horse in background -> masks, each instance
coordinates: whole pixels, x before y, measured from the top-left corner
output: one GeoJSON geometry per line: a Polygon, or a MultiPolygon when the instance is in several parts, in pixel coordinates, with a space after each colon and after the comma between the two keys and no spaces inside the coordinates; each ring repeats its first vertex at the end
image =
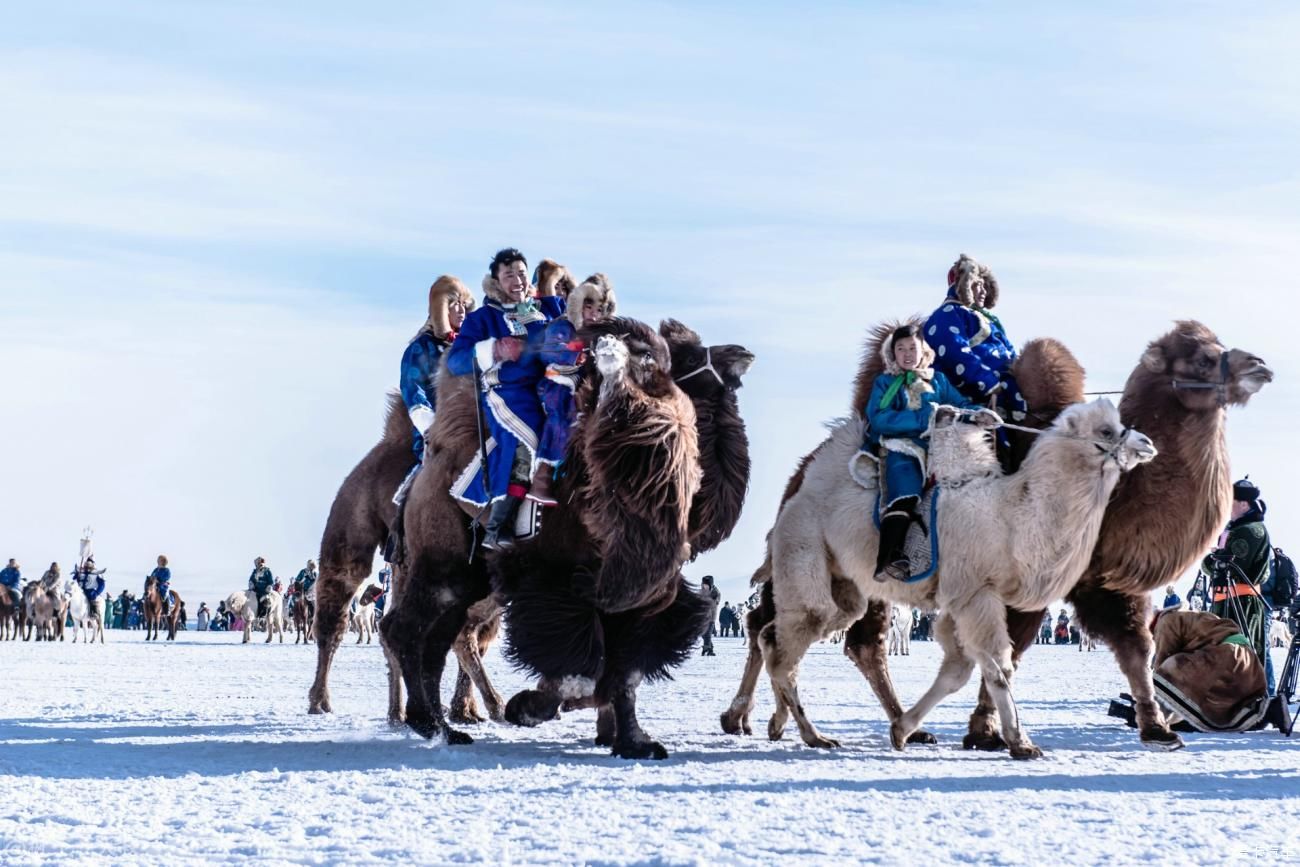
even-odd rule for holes
{"type": "MultiPolygon", "coordinates": [[[[259,615],[257,595],[251,590],[240,590],[229,595],[225,601],[226,609],[244,621],[242,643],[250,643],[251,634],[259,615]]],[[[268,613],[265,618],[266,643],[271,643],[274,632],[278,633],[282,644],[284,639],[283,633],[284,625],[284,605],[282,593],[274,590],[267,591],[268,613]]]]}
{"type": "Polygon", "coordinates": [[[105,600],[101,597],[92,601],[87,598],[84,591],[79,587],[70,583],[65,593],[67,600],[67,612],[71,615],[73,622],[73,643],[77,643],[79,636],[85,639],[83,643],[93,643],[97,636],[101,644],[105,643],[104,632],[105,610],[105,600]]]}
{"type": "Polygon", "coordinates": [[[375,602],[384,592],[383,588],[372,584],[364,587],[356,598],[357,609],[352,615],[352,626],[358,635],[357,644],[361,644],[363,637],[368,645],[372,642],[372,637],[376,630],[375,602]]]}
{"type": "Polygon", "coordinates": [[[0,640],[16,640],[19,636],[22,619],[19,613],[23,610],[21,592],[16,589],[12,591],[5,587],[0,587],[0,640]]]}
{"type": "Polygon", "coordinates": [[[165,621],[167,628],[167,641],[175,640],[182,601],[180,595],[171,590],[172,604],[169,612],[165,616],[163,601],[159,588],[159,582],[153,575],[146,578],[143,606],[146,636],[146,641],[157,640],[161,626],[165,621]]]}

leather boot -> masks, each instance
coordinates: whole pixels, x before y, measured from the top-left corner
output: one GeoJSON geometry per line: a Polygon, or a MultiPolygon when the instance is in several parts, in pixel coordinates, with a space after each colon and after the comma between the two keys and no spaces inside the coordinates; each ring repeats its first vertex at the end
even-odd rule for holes
{"type": "Polygon", "coordinates": [[[544,506],[552,506],[557,505],[557,501],[552,494],[551,485],[553,474],[553,466],[544,463],[539,465],[533,477],[527,498],[544,506]]]}
{"type": "Polygon", "coordinates": [[[486,532],[482,545],[489,550],[501,550],[514,546],[514,520],[523,498],[516,496],[507,496],[493,503],[486,528],[486,532]]]}
{"type": "Polygon", "coordinates": [[[904,544],[912,519],[911,514],[904,512],[892,512],[885,515],[881,521],[879,545],[876,569],[873,579],[881,583],[892,578],[896,580],[907,580],[910,576],[910,564],[905,553],[904,544]]]}

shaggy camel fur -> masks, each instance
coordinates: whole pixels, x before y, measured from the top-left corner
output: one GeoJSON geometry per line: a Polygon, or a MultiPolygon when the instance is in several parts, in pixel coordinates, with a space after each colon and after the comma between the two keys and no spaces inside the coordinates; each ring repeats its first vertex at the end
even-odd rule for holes
{"type": "Polygon", "coordinates": [[[162,598],[158,591],[158,580],[151,575],[146,580],[143,610],[146,636],[145,640],[157,640],[160,628],[165,622],[167,629],[167,641],[173,641],[178,629],[181,612],[182,598],[172,591],[173,603],[169,613],[164,618],[162,598]]]}
{"type": "MultiPolygon", "coordinates": [[[[1041,338],[1027,343],[1012,371],[1031,409],[1024,425],[1041,428],[1052,421],[1064,408],[1083,401],[1084,370],[1066,347],[1052,339],[1041,338]]],[[[870,598],[863,616],[846,631],[844,651],[864,675],[892,723],[903,713],[889,674],[887,658],[887,636],[890,623],[890,603],[870,598]]],[[[748,654],[737,697],[720,718],[723,731],[730,734],[752,734],[749,717],[753,704],[753,696],[764,661],[758,641],[762,629],[776,617],[771,594],[772,564],[770,543],[766,557],[751,579],[760,589],[762,603],[747,614],[748,654]]],[[[875,378],[885,369],[880,349],[888,336],[903,322],[884,321],[869,331],[855,379],[850,409],[853,418],[862,419],[875,378]]],[[[782,508],[799,492],[814,461],[826,459],[824,453],[833,444],[833,435],[802,459],[783,490],[782,508]]],[[[1034,442],[1031,434],[1010,432],[1011,451],[1002,457],[1005,465],[1016,467],[1034,442]]],[[[912,736],[911,742],[934,742],[933,735],[919,731],[912,736]]],[[[1008,611],[1009,618],[1018,625],[1013,612],[1008,611]]],[[[922,321],[913,317],[913,325],[922,321]]]]}
{"type": "Polygon", "coordinates": [[[708,617],[708,603],[682,580],[679,569],[689,554],[690,512],[701,474],[694,407],[672,380],[667,345],[659,335],[637,322],[616,319],[594,329],[597,378],[592,374],[579,393],[580,419],[566,462],[570,472],[560,480],[560,501],[569,505],[546,520],[539,537],[498,556],[494,562],[494,586],[507,604],[507,658],[542,677],[541,688],[518,693],[506,706],[507,719],[520,725],[535,725],[553,718],[564,701],[612,706],[612,732],[598,732],[598,741],[611,743],[615,755],[626,758],[665,758],[668,752],[641,729],[636,717],[636,693],[641,681],[661,678],[685,659],[708,617]]]}
{"type": "MultiPolygon", "coordinates": [[[[333,501],[322,536],[319,560],[321,574],[313,589],[315,600],[311,629],[317,642],[318,658],[314,681],[309,691],[309,713],[326,713],[332,710],[327,680],[334,656],[347,629],[349,605],[356,591],[373,572],[376,550],[386,541],[397,513],[392,497],[415,465],[413,426],[399,394],[391,393],[388,399],[383,435],[344,480],[333,501]]],[[[429,315],[425,327],[442,336],[449,330],[448,304],[455,297],[472,310],[475,299],[459,279],[443,274],[429,289],[429,315]]],[[[445,405],[439,388],[438,415],[445,405]]],[[[395,570],[394,584],[401,570],[395,570]]]]}
{"type": "MultiPolygon", "coordinates": [[[[254,591],[250,590],[232,592],[226,599],[226,609],[242,619],[244,623],[242,643],[249,643],[255,623],[258,618],[258,600],[254,591]]],[[[268,590],[267,597],[269,609],[265,621],[266,640],[262,643],[271,643],[274,635],[278,633],[280,642],[284,642],[284,607],[282,594],[274,590],[268,590]]],[[[180,609],[178,604],[174,610],[180,609]]]]}
{"type": "MultiPolygon", "coordinates": [[[[968,475],[963,461],[941,453],[941,439],[936,435],[930,461],[941,491],[938,528],[941,563],[934,600],[940,610],[935,633],[945,653],[940,672],[921,700],[890,727],[893,746],[900,751],[931,709],[966,683],[977,664],[1000,713],[1003,735],[1014,758],[1034,758],[1042,755],[1022,729],[1009,683],[1014,670],[1005,609],[1040,610],[1075,584],[1089,561],[1111,493],[1123,473],[1156,457],[1155,447],[1143,433],[1122,427],[1119,412],[1108,400],[1068,407],[1041,437],[1015,475],[968,475]]],[[[778,616],[775,641],[780,641],[782,619],[778,616]]]]}

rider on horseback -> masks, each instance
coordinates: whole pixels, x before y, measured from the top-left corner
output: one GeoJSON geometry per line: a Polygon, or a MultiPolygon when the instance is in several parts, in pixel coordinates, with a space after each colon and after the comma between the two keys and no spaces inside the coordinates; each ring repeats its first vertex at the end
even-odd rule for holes
{"type": "Polygon", "coordinates": [[[96,573],[93,556],[89,556],[80,569],[74,567],[72,579],[80,587],[89,602],[94,602],[105,592],[106,586],[105,581],[102,576],[107,570],[100,570],[96,573]]]}
{"type": "Polygon", "coordinates": [[[312,560],[308,560],[306,566],[297,574],[292,583],[291,593],[300,594],[304,597],[310,592],[317,580],[318,576],[316,564],[312,560]]]}
{"type": "Polygon", "coordinates": [[[164,555],[158,555],[157,560],[157,566],[148,577],[154,579],[157,583],[157,591],[161,600],[163,617],[170,616],[171,598],[169,587],[171,575],[168,565],[168,558],[164,555]]]}
{"type": "Polygon", "coordinates": [[[6,567],[0,571],[0,585],[9,591],[11,602],[14,606],[18,606],[21,594],[19,587],[21,579],[20,565],[14,558],[10,558],[6,567]]]}
{"type": "Polygon", "coordinates": [[[259,556],[254,560],[254,569],[249,578],[248,589],[254,591],[258,600],[258,616],[264,616],[269,610],[269,603],[267,594],[272,590],[275,580],[271,570],[265,566],[265,559],[259,556]]]}

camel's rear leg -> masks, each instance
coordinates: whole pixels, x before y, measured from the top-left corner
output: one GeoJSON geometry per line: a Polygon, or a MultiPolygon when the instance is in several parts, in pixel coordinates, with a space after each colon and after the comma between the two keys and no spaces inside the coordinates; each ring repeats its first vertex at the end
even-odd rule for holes
{"type": "Polygon", "coordinates": [[[504,722],[505,700],[488,679],[482,657],[498,633],[500,627],[501,609],[495,596],[490,596],[471,606],[466,624],[457,637],[453,646],[459,665],[456,688],[451,704],[450,717],[453,721],[475,723],[485,720],[477,709],[474,688],[481,694],[489,716],[493,721],[504,722]]]}
{"type": "MultiPolygon", "coordinates": [[[[779,619],[765,628],[760,635],[760,644],[774,691],[780,703],[768,730],[770,738],[777,720],[786,710],[793,715],[803,740],[809,746],[821,748],[834,748],[840,745],[838,741],[821,735],[806,713],[799,699],[797,685],[799,664],[815,636],[810,618],[779,619]]],[[[785,725],[782,718],[781,729],[785,725]]]]}
{"type": "Polygon", "coordinates": [[[934,625],[934,636],[944,653],[941,666],[932,685],[915,705],[891,724],[890,736],[893,749],[902,750],[928,713],[942,700],[958,690],[967,683],[974,668],[974,663],[968,658],[955,634],[953,620],[945,614],[938,617],[934,625]]]}
{"type": "Polygon", "coordinates": [[[1084,629],[1106,643],[1112,649],[1121,670],[1128,680],[1135,707],[1137,722],[1143,744],[1154,749],[1175,750],[1185,746],[1180,737],[1170,729],[1162,711],[1156,703],[1149,661],[1153,650],[1152,636],[1149,630],[1150,602],[1144,597],[1131,597],[1117,592],[1096,588],[1076,588],[1067,598],[1075,607],[1077,618],[1084,629]]]}
{"type": "MultiPolygon", "coordinates": [[[[995,704],[981,678],[977,707],[972,713],[968,723],[968,732],[963,739],[963,748],[987,751],[998,751],[1006,749],[1007,745],[999,733],[999,721],[995,704]]],[[[1017,667],[1022,655],[1036,642],[1045,610],[1026,612],[1007,607],[1006,612],[1008,631],[1013,642],[1013,666],[1017,667]]]]}
{"type": "MultiPolygon", "coordinates": [[[[763,585],[760,605],[746,615],[748,653],[739,688],[728,709],[721,716],[721,726],[724,733],[751,735],[750,715],[754,706],[754,695],[763,665],[762,649],[759,645],[759,634],[775,617],[771,585],[769,581],[763,585]]],[[[784,729],[784,719],[780,727],[784,729]]]]}
{"type": "MultiPolygon", "coordinates": [[[[866,679],[892,726],[903,715],[903,708],[895,690],[889,670],[886,649],[886,638],[889,627],[890,604],[873,599],[868,605],[865,614],[848,629],[845,637],[844,652],[853,662],[866,679]]],[[[907,743],[935,744],[937,740],[933,734],[923,730],[915,730],[908,736],[907,743]]]]}
{"type": "Polygon", "coordinates": [[[322,558],[322,572],[316,587],[316,603],[314,626],[318,650],[318,659],[314,682],[309,691],[309,713],[329,713],[332,709],[328,685],[328,678],[333,659],[345,635],[348,622],[348,607],[357,589],[369,574],[374,547],[364,555],[345,568],[322,558]]]}

